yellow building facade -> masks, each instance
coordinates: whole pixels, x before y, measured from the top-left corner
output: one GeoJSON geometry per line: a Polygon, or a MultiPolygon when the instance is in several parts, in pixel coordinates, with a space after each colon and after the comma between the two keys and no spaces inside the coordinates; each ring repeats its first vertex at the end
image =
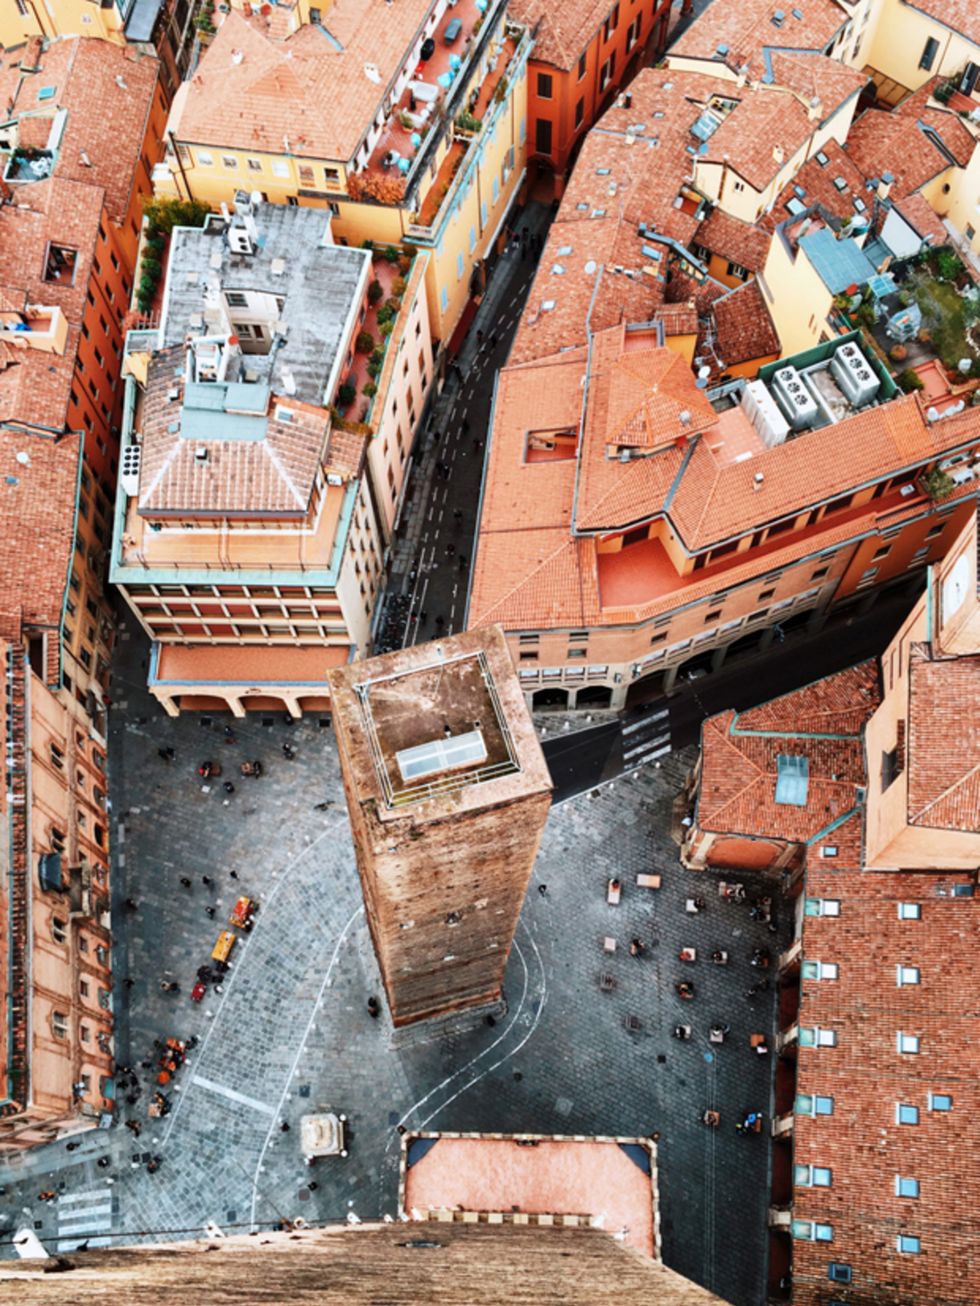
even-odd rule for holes
{"type": "MultiPolygon", "coordinates": [[[[481,264],[493,255],[525,173],[528,57],[532,42],[527,29],[508,20],[501,0],[481,13],[475,4],[448,5],[447,0],[434,0],[421,26],[436,47],[421,75],[414,45],[400,57],[388,82],[379,81],[375,106],[367,112],[352,154],[343,157],[307,147],[298,114],[296,133],[277,133],[273,149],[246,126],[207,125],[206,102],[215,93],[207,74],[242,54],[243,67],[264,58],[272,64],[289,57],[290,42],[304,39],[303,27],[281,41],[249,46],[259,39],[236,13],[229,16],[201,64],[204,82],[183,83],[175,96],[167,132],[167,157],[153,174],[156,193],[203,200],[215,208],[233,201],[236,191],[260,192],[269,203],[324,207],[330,209],[338,243],[410,244],[431,252],[425,280],[432,338],[447,343],[471,295],[482,290],[481,264]],[[464,25],[450,47],[446,35],[454,21],[464,25]],[[448,58],[459,62],[442,73],[434,71],[448,58]]],[[[303,77],[317,77],[316,66],[297,62],[295,95],[303,92],[303,77]]],[[[392,13],[380,0],[364,0],[360,9],[392,13]]],[[[332,11],[325,9],[322,22],[329,25],[332,11]]]]}
{"type": "Polygon", "coordinates": [[[980,64],[980,8],[970,0],[940,5],[931,0],[914,3],[910,0],[877,0],[872,4],[853,62],[873,73],[881,94],[894,104],[907,92],[916,90],[934,76],[957,78],[963,75],[969,64],[980,64]]]}

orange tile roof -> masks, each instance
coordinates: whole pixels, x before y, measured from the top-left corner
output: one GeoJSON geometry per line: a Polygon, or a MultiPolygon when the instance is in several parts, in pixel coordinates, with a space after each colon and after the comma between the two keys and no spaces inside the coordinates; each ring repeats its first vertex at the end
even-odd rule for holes
{"type": "Polygon", "coordinates": [[[82,439],[76,434],[48,437],[5,427],[0,429],[0,602],[0,634],[17,641],[26,625],[58,629],[74,548],[75,517],[82,439]],[[17,455],[27,455],[22,462],[17,455]]]}
{"type": "Polygon", "coordinates": [[[867,177],[879,177],[886,172],[893,174],[892,198],[901,198],[917,190],[953,165],[947,151],[961,168],[966,166],[972,154],[974,141],[955,113],[926,107],[917,102],[912,111],[869,109],[852,125],[847,141],[847,151],[857,168],[867,177]],[[931,133],[937,134],[945,149],[941,149],[931,133]]]}
{"type": "MultiPolygon", "coordinates": [[[[23,66],[22,51],[8,52],[12,57],[0,62],[0,100],[7,108],[7,118],[21,116],[26,138],[43,147],[57,109],[68,111],[58,149],[55,177],[101,188],[105,194],[105,206],[112,220],[121,224],[129,209],[138,165],[157,86],[160,63],[132,46],[120,46],[95,38],[65,37],[55,39],[32,60],[29,72],[23,66]],[[39,103],[38,91],[54,86],[54,95],[39,103]]],[[[38,184],[16,186],[18,197],[38,184]]]]}
{"type": "Polygon", "coordinates": [[[807,207],[818,204],[830,214],[842,220],[852,218],[857,213],[853,201],[858,198],[870,209],[874,197],[867,192],[865,174],[849,154],[831,137],[822,146],[820,152],[827,161],[822,164],[815,154],[800,169],[792,180],[784,187],[770,211],[762,216],[759,224],[769,231],[792,216],[788,202],[795,200],[807,207]],[[834,184],[839,177],[845,184],[843,190],[834,184]]]}
{"type": "Polygon", "coordinates": [[[737,0],[737,3],[711,4],[671,47],[670,55],[717,60],[736,70],[746,64],[751,75],[760,75],[765,70],[763,51],[774,48],[823,52],[850,17],[849,10],[835,0],[803,0],[798,4],[788,4],[783,9],[784,19],[778,27],[772,18],[779,7],[773,0],[737,0]],[[727,47],[724,54],[717,53],[721,46],[727,47]]]}
{"type": "Polygon", "coordinates": [[[950,238],[942,221],[921,193],[917,192],[896,201],[894,206],[902,216],[923,240],[930,239],[932,244],[937,248],[948,243],[950,238]]]}
{"type": "Polygon", "coordinates": [[[674,204],[691,174],[690,128],[708,97],[731,86],[714,77],[644,68],[630,85],[632,100],[629,110],[612,106],[585,139],[548,238],[511,352],[511,361],[519,362],[553,353],[565,345],[586,343],[585,324],[592,306],[591,328],[596,331],[624,320],[632,322],[652,320],[665,297],[667,249],[659,263],[642,251],[651,241],[639,233],[639,224],[687,245],[699,225],[693,213],[674,204]],[[602,278],[601,293],[594,292],[596,275],[602,278]],[[554,301],[553,310],[541,306],[554,301]]]}
{"type": "MultiPolygon", "coordinates": [[[[830,1224],[833,1242],[793,1241],[793,1301],[799,1306],[822,1306],[835,1290],[828,1282],[828,1261],[851,1264],[859,1301],[914,1303],[918,1306],[969,1306],[976,1297],[976,1226],[973,1203],[950,1203],[950,1194],[977,1191],[976,1148],[964,1140],[980,1110],[977,1087],[980,1071],[975,1013],[955,995],[975,992],[980,897],[952,898],[952,886],[970,882],[963,874],[880,872],[840,865],[846,845],[840,829],[832,834],[840,856],[830,861],[812,857],[804,879],[806,896],[839,901],[839,915],[803,916],[803,957],[840,966],[837,982],[802,978],[798,1025],[837,1032],[836,1047],[798,1047],[796,1092],[833,1098],[833,1116],[796,1114],[793,1126],[793,1162],[829,1168],[832,1186],[793,1186],[793,1218],[830,1224]],[[897,1125],[896,1112],[900,1102],[919,1108],[918,1126],[897,1125]],[[921,982],[898,988],[895,971],[900,964],[917,967],[921,982]],[[918,1179],[918,1198],[899,1197],[894,1182],[899,1175],[918,1179]],[[900,1233],[921,1238],[921,1255],[902,1255],[896,1246],[900,1233]],[[919,1054],[898,1053],[898,1031],[918,1037],[919,1054]],[[930,1110],[930,1090],[952,1097],[952,1113],[930,1110]],[[919,904],[920,920],[900,919],[899,902],[919,904]]],[[[844,1301],[855,1290],[842,1289],[844,1301]]]]}
{"type": "Polygon", "coordinates": [[[772,235],[761,227],[735,218],[720,208],[715,208],[699,226],[693,238],[695,242],[717,256],[725,258],[753,272],[760,271],[766,260],[772,235]]]}
{"type": "Polygon", "coordinates": [[[798,99],[790,92],[777,88],[767,93],[761,92],[747,96],[708,140],[705,158],[713,162],[725,162],[758,191],[762,191],[810,136],[815,127],[798,99]]]}
{"type": "Polygon", "coordinates": [[[648,517],[651,504],[663,502],[682,467],[688,439],[716,424],[717,416],[702,391],[696,390],[686,361],[669,349],[648,344],[629,349],[624,326],[600,331],[593,339],[588,371],[587,396],[574,523],[578,530],[612,529],[648,517]],[[617,455],[620,447],[637,451],[632,461],[621,463],[617,455]]]}
{"type": "Polygon", "coordinates": [[[609,0],[564,0],[558,5],[542,0],[510,0],[509,13],[518,21],[536,29],[532,60],[545,63],[566,71],[576,66],[579,58],[602,25],[610,10],[609,0]]]}
{"type": "Polygon", "coordinates": [[[722,372],[736,365],[780,355],[780,342],[770,315],[767,303],[756,281],[752,280],[717,300],[713,305],[712,314],[715,326],[714,349],[722,372]]]}
{"type": "Polygon", "coordinates": [[[866,785],[866,761],[862,734],[864,725],[881,701],[877,664],[872,659],[743,713],[728,711],[708,719],[702,726],[702,772],[699,790],[697,822],[701,830],[806,842],[858,805],[857,788],[866,785]],[[805,804],[776,803],[777,758],[786,755],[806,757],[809,771],[805,804]]]}
{"type": "Polygon", "coordinates": [[[338,0],[323,12],[322,24],[343,48],[339,50],[316,26],[306,24],[280,42],[271,39],[233,9],[225,18],[212,43],[174,109],[173,133],[182,142],[342,161],[351,160],[374,120],[388,86],[406,59],[431,5],[429,0],[338,0]],[[377,69],[377,81],[366,76],[366,65],[377,69]],[[303,113],[297,117],[296,105],[303,105],[303,113]]]}
{"type": "MultiPolygon", "coordinates": [[[[326,446],[331,423],[325,411],[283,396],[294,416],[290,422],[278,421],[275,416],[276,396],[272,395],[262,438],[184,438],[181,433],[185,347],[178,345],[156,352],[150,361],[142,408],[142,456],[140,472],[139,510],[142,516],[176,512],[237,513],[261,512],[303,514],[308,511],[318,468],[330,458],[326,446]],[[208,450],[207,462],[199,462],[194,455],[200,446],[208,450]],[[175,401],[169,397],[174,388],[181,392],[175,401]]],[[[338,438],[344,463],[350,463],[352,442],[363,450],[364,438],[341,431],[338,438]]]]}
{"type": "Polygon", "coordinates": [[[977,719],[977,706],[980,702],[980,656],[963,656],[955,658],[932,658],[926,648],[916,648],[911,656],[908,743],[908,817],[910,824],[932,828],[975,832],[980,830],[980,729],[977,719]]]}

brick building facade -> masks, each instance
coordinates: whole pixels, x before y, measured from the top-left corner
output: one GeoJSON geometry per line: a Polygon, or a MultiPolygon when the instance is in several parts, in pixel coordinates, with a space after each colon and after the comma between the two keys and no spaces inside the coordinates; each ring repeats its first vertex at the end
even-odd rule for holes
{"type": "Polygon", "coordinates": [[[487,628],[371,659],[328,674],[344,781],[369,923],[395,1026],[496,1001],[550,801],[551,782],[501,632],[487,628]]]}

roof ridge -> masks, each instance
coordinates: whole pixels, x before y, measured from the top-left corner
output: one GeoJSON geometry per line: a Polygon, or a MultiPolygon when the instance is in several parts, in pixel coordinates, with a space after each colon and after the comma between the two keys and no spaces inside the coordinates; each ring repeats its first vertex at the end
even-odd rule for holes
{"type": "MultiPolygon", "coordinates": [[[[492,615],[493,611],[505,604],[530,584],[533,579],[540,574],[542,570],[555,561],[562,553],[574,548],[577,542],[576,537],[569,536],[531,571],[525,574],[517,585],[497,599],[488,612],[479,616],[479,624],[493,624],[492,615]]],[[[497,532],[501,533],[515,533],[513,532],[497,532]]]]}
{"type": "Polygon", "coordinates": [[[927,803],[918,811],[914,813],[909,813],[909,822],[916,823],[931,810],[948,798],[952,796],[955,792],[980,773],[980,762],[978,762],[943,791],[927,803]]]}
{"type": "Polygon", "coordinates": [[[269,459],[273,464],[280,477],[290,491],[298,507],[304,510],[307,506],[308,500],[304,500],[301,495],[278,452],[273,446],[267,436],[261,443],[269,459]]]}

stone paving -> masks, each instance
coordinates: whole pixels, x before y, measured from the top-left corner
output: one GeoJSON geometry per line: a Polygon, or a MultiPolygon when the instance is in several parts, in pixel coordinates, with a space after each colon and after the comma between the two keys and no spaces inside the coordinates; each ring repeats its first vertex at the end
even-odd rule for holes
{"type": "Polygon", "coordinates": [[[396,1127],[660,1135],[662,1224],[665,1261],[736,1304],[764,1301],[768,1143],[735,1134],[734,1121],[744,1109],[770,1110],[771,1064],[748,1048],[749,1032],[774,1029],[773,993],[747,1000],[752,947],[780,943],[741,906],[720,901],[708,882],[681,869],[669,833],[672,802],[693,754],[680,754],[552,810],[506,975],[507,1012],[495,1025],[392,1043],[388,1019],[371,1020],[365,998],[381,989],[362,910],[332,732],[313,718],[290,726],[283,717],[214,718],[209,729],[193,714],[170,722],[150,701],[141,683],[144,643],[129,627],[116,666],[110,748],[115,848],[117,1053],[142,1076],[142,1097],[120,1113],[144,1124],[138,1142],[123,1127],[92,1132],[72,1156],[58,1143],[0,1174],[16,1224],[40,1221],[39,1236],[55,1242],[85,1228],[84,1203],[104,1201],[114,1239],[198,1234],[210,1220],[224,1228],[265,1227],[283,1217],[330,1221],[395,1214],[399,1139],[396,1127]],[[236,947],[222,992],[193,1005],[188,993],[239,890],[261,900],[255,927],[236,947]],[[172,1093],[173,1109],[161,1122],[146,1119],[153,1072],[141,1069],[156,1036],[200,1038],[172,1093]],[[299,1117],[324,1105],[350,1117],[350,1156],[304,1167],[299,1150],[299,1117]],[[204,788],[196,769],[207,757],[221,762],[236,792],[204,788]],[[717,1020],[733,1027],[724,1047],[708,1049],[707,1028],[717,1020]],[[266,774],[258,781],[238,778],[239,761],[261,758],[266,774]],[[634,877],[643,870],[663,873],[661,891],[639,890],[634,877]],[[705,913],[689,917],[683,899],[695,889],[709,899],[705,913]],[[711,1131],[698,1122],[707,1104],[723,1111],[723,1128],[711,1131]],[[54,1211],[35,1202],[48,1179],[62,1194],[54,1211]],[[614,874],[624,883],[620,906],[606,904],[605,883],[614,874]],[[672,986],[681,977],[695,981],[696,1001],[681,1002],[672,986]],[[693,1041],[680,1043],[669,1032],[678,1021],[694,1025],[693,1041]],[[706,956],[715,946],[730,950],[729,967],[711,966],[706,956]],[[136,1154],[163,1158],[155,1175],[130,1160],[136,1154]],[[677,952],[688,943],[700,949],[695,965],[681,964],[677,952]],[[648,945],[640,959],[627,952],[633,936],[648,945]],[[161,977],[181,983],[177,995],[160,991],[161,977]],[[618,941],[614,956],[601,950],[606,934],[618,941]],[[228,722],[238,738],[233,746],[222,739],[228,722]],[[296,752],[291,762],[280,751],[287,739],[296,752]],[[165,746],[176,750],[169,764],[157,754],[165,746]]]}

